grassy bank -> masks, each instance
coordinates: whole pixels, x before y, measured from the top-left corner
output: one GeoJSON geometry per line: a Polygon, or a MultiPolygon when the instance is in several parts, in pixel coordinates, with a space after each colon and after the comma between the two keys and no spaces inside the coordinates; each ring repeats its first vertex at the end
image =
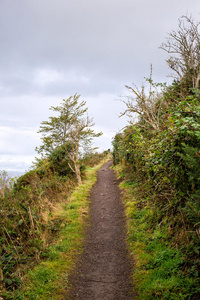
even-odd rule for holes
{"type": "Polygon", "coordinates": [[[59,226],[58,225],[59,230],[55,234],[53,240],[46,249],[43,256],[41,252],[40,258],[36,266],[33,268],[22,277],[22,282],[19,288],[11,292],[2,294],[8,299],[62,299],[63,295],[66,291],[69,273],[73,269],[77,256],[80,252],[84,236],[84,227],[85,221],[88,217],[89,203],[90,203],[89,196],[91,188],[95,184],[97,176],[96,175],[97,171],[106,160],[105,158],[100,164],[92,168],[86,167],[84,182],[74,190],[69,197],[68,192],[65,196],[62,192],[62,201],[55,204],[51,217],[51,222],[55,225],[58,220],[59,226]]]}
{"type": "Polygon", "coordinates": [[[130,252],[135,262],[135,266],[133,272],[133,281],[137,294],[136,299],[146,300],[157,299],[177,300],[184,299],[198,299],[193,295],[198,294],[198,273],[194,264],[188,271],[188,254],[178,245],[172,243],[170,228],[167,217],[155,226],[152,226],[152,218],[154,218],[154,213],[153,208],[148,200],[148,196],[141,198],[139,187],[137,181],[126,180],[124,172],[121,166],[119,164],[115,169],[119,177],[125,178],[120,187],[123,189],[125,207],[128,223],[128,243],[130,248],[130,252]]]}

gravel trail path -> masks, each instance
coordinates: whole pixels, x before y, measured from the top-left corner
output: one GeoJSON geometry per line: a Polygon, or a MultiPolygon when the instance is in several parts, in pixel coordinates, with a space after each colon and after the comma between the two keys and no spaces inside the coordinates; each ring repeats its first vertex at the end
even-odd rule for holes
{"type": "Polygon", "coordinates": [[[89,227],[83,253],[77,267],[77,269],[70,279],[70,283],[72,288],[69,300],[127,300],[134,299],[133,287],[131,283],[130,275],[133,264],[129,257],[126,244],[125,231],[125,224],[124,209],[121,198],[121,193],[118,187],[118,181],[115,176],[114,171],[110,169],[113,161],[109,161],[102,166],[98,172],[98,179],[96,184],[93,188],[91,194],[90,221],[90,227],[89,227]]]}

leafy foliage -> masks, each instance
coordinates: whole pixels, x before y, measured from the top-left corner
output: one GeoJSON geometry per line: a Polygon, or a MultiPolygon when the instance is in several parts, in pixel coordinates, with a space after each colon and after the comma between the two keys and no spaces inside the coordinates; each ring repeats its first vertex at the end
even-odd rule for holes
{"type": "MultiPolygon", "coordinates": [[[[126,182],[133,185],[137,204],[131,214],[141,230],[145,230],[146,234],[145,242],[146,254],[151,244],[151,240],[159,228],[159,235],[162,242],[162,247],[157,249],[159,241],[155,242],[151,252],[155,259],[151,258],[142,263],[143,270],[138,271],[143,280],[138,284],[142,299],[192,299],[192,296],[199,294],[200,274],[199,275],[200,261],[200,185],[200,113],[199,109],[200,103],[199,90],[194,89],[190,86],[186,88],[184,83],[175,80],[172,85],[161,94],[161,98],[165,100],[165,104],[160,111],[159,129],[154,128],[142,118],[135,124],[127,126],[123,133],[117,134],[113,141],[113,157],[116,164],[121,163],[123,167],[123,171],[126,182]],[[171,258],[163,257],[164,253],[173,253],[171,258]],[[142,216],[142,225],[138,223],[142,216]],[[166,267],[166,274],[163,273],[166,267]]],[[[139,243],[139,237],[132,236],[132,243],[139,243]]]]}
{"type": "Polygon", "coordinates": [[[82,100],[79,104],[80,95],[75,94],[62,102],[60,106],[54,107],[49,108],[58,114],[58,116],[50,117],[48,121],[42,121],[39,132],[43,134],[42,139],[42,145],[37,149],[38,153],[42,153],[48,156],[55,157],[57,153],[57,158],[61,159],[61,164],[68,164],[69,168],[75,173],[79,184],[81,183],[80,162],[81,150],[84,151],[89,149],[91,152],[91,143],[93,138],[101,135],[103,133],[95,133],[92,127],[94,124],[92,119],[85,115],[88,109],[86,106],[86,102],[82,100]]]}
{"type": "MultiPolygon", "coordinates": [[[[61,147],[52,152],[48,159],[39,160],[36,167],[25,174],[18,178],[16,182],[9,181],[7,174],[3,173],[3,182],[8,184],[1,185],[0,192],[0,242],[1,246],[0,253],[1,257],[0,266],[0,295],[6,299],[18,299],[17,293],[18,288],[23,280],[24,274],[36,264],[50,255],[49,250],[52,243],[64,226],[63,220],[67,225],[68,219],[57,213],[62,203],[67,203],[68,197],[77,184],[75,175],[69,167],[66,161],[62,159],[65,155],[64,148],[61,147]]],[[[81,160],[81,174],[85,177],[85,168],[93,166],[106,157],[107,153],[97,154],[90,153],[85,160],[81,160]]]]}

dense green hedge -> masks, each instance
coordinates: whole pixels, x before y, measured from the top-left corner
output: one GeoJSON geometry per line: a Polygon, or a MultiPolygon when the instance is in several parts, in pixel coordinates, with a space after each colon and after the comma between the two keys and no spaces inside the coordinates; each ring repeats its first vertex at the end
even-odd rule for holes
{"type": "Polygon", "coordinates": [[[152,209],[152,213],[147,217],[148,227],[154,230],[158,224],[170,228],[167,238],[173,247],[181,250],[184,254],[184,260],[181,267],[184,276],[195,277],[195,284],[193,287],[193,293],[199,293],[200,247],[200,96],[200,90],[196,90],[183,87],[180,82],[174,82],[162,95],[165,99],[165,103],[160,114],[160,130],[155,130],[148,125],[141,118],[136,124],[129,126],[121,133],[116,135],[113,141],[113,158],[115,164],[122,163],[126,174],[126,180],[129,182],[137,182],[139,189],[139,196],[141,200],[139,207],[142,211],[149,205],[152,209]]]}
{"type": "MultiPolygon", "coordinates": [[[[0,252],[1,257],[0,266],[0,298],[2,295],[6,299],[12,299],[12,292],[19,287],[24,274],[37,263],[48,254],[48,248],[57,234],[61,229],[63,219],[54,215],[60,203],[66,202],[68,197],[72,190],[77,184],[75,175],[68,166],[65,153],[63,148],[59,148],[51,154],[48,159],[39,160],[34,168],[18,178],[16,182],[7,187],[0,187],[0,245],[1,243],[0,252]]],[[[82,176],[84,177],[85,168],[93,166],[101,161],[107,153],[96,154],[89,153],[81,162],[81,168],[82,176]]]]}

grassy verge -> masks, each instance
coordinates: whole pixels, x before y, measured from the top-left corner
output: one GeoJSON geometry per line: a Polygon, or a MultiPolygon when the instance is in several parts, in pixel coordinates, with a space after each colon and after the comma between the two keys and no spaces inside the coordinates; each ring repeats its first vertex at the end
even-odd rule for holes
{"type": "Polygon", "coordinates": [[[90,201],[89,196],[92,186],[95,184],[97,171],[103,164],[107,160],[103,160],[100,164],[93,168],[88,168],[86,172],[86,177],[84,181],[71,195],[67,202],[58,205],[55,214],[55,218],[62,219],[62,229],[57,236],[56,241],[49,247],[46,258],[27,274],[23,281],[23,285],[20,291],[15,291],[13,294],[13,299],[19,300],[24,299],[38,299],[42,300],[46,299],[50,300],[63,299],[63,294],[66,293],[66,288],[68,284],[68,276],[74,267],[77,256],[80,252],[84,238],[84,225],[88,215],[90,201]]]}
{"type": "MultiPolygon", "coordinates": [[[[132,255],[135,262],[135,267],[133,271],[133,281],[137,295],[136,299],[148,300],[155,299],[165,299],[169,300],[192,299],[192,294],[200,292],[196,290],[198,278],[198,272],[195,276],[195,268],[191,269],[189,274],[183,271],[188,261],[187,260],[186,254],[182,252],[181,248],[171,243],[170,228],[167,218],[152,228],[152,222],[153,210],[148,201],[148,196],[144,199],[139,198],[138,194],[138,186],[136,182],[127,182],[124,180],[121,184],[122,190],[123,188],[125,208],[128,221],[128,241],[131,255],[132,255]]],[[[118,165],[115,169],[119,177],[123,177],[123,169],[118,165]]]]}

